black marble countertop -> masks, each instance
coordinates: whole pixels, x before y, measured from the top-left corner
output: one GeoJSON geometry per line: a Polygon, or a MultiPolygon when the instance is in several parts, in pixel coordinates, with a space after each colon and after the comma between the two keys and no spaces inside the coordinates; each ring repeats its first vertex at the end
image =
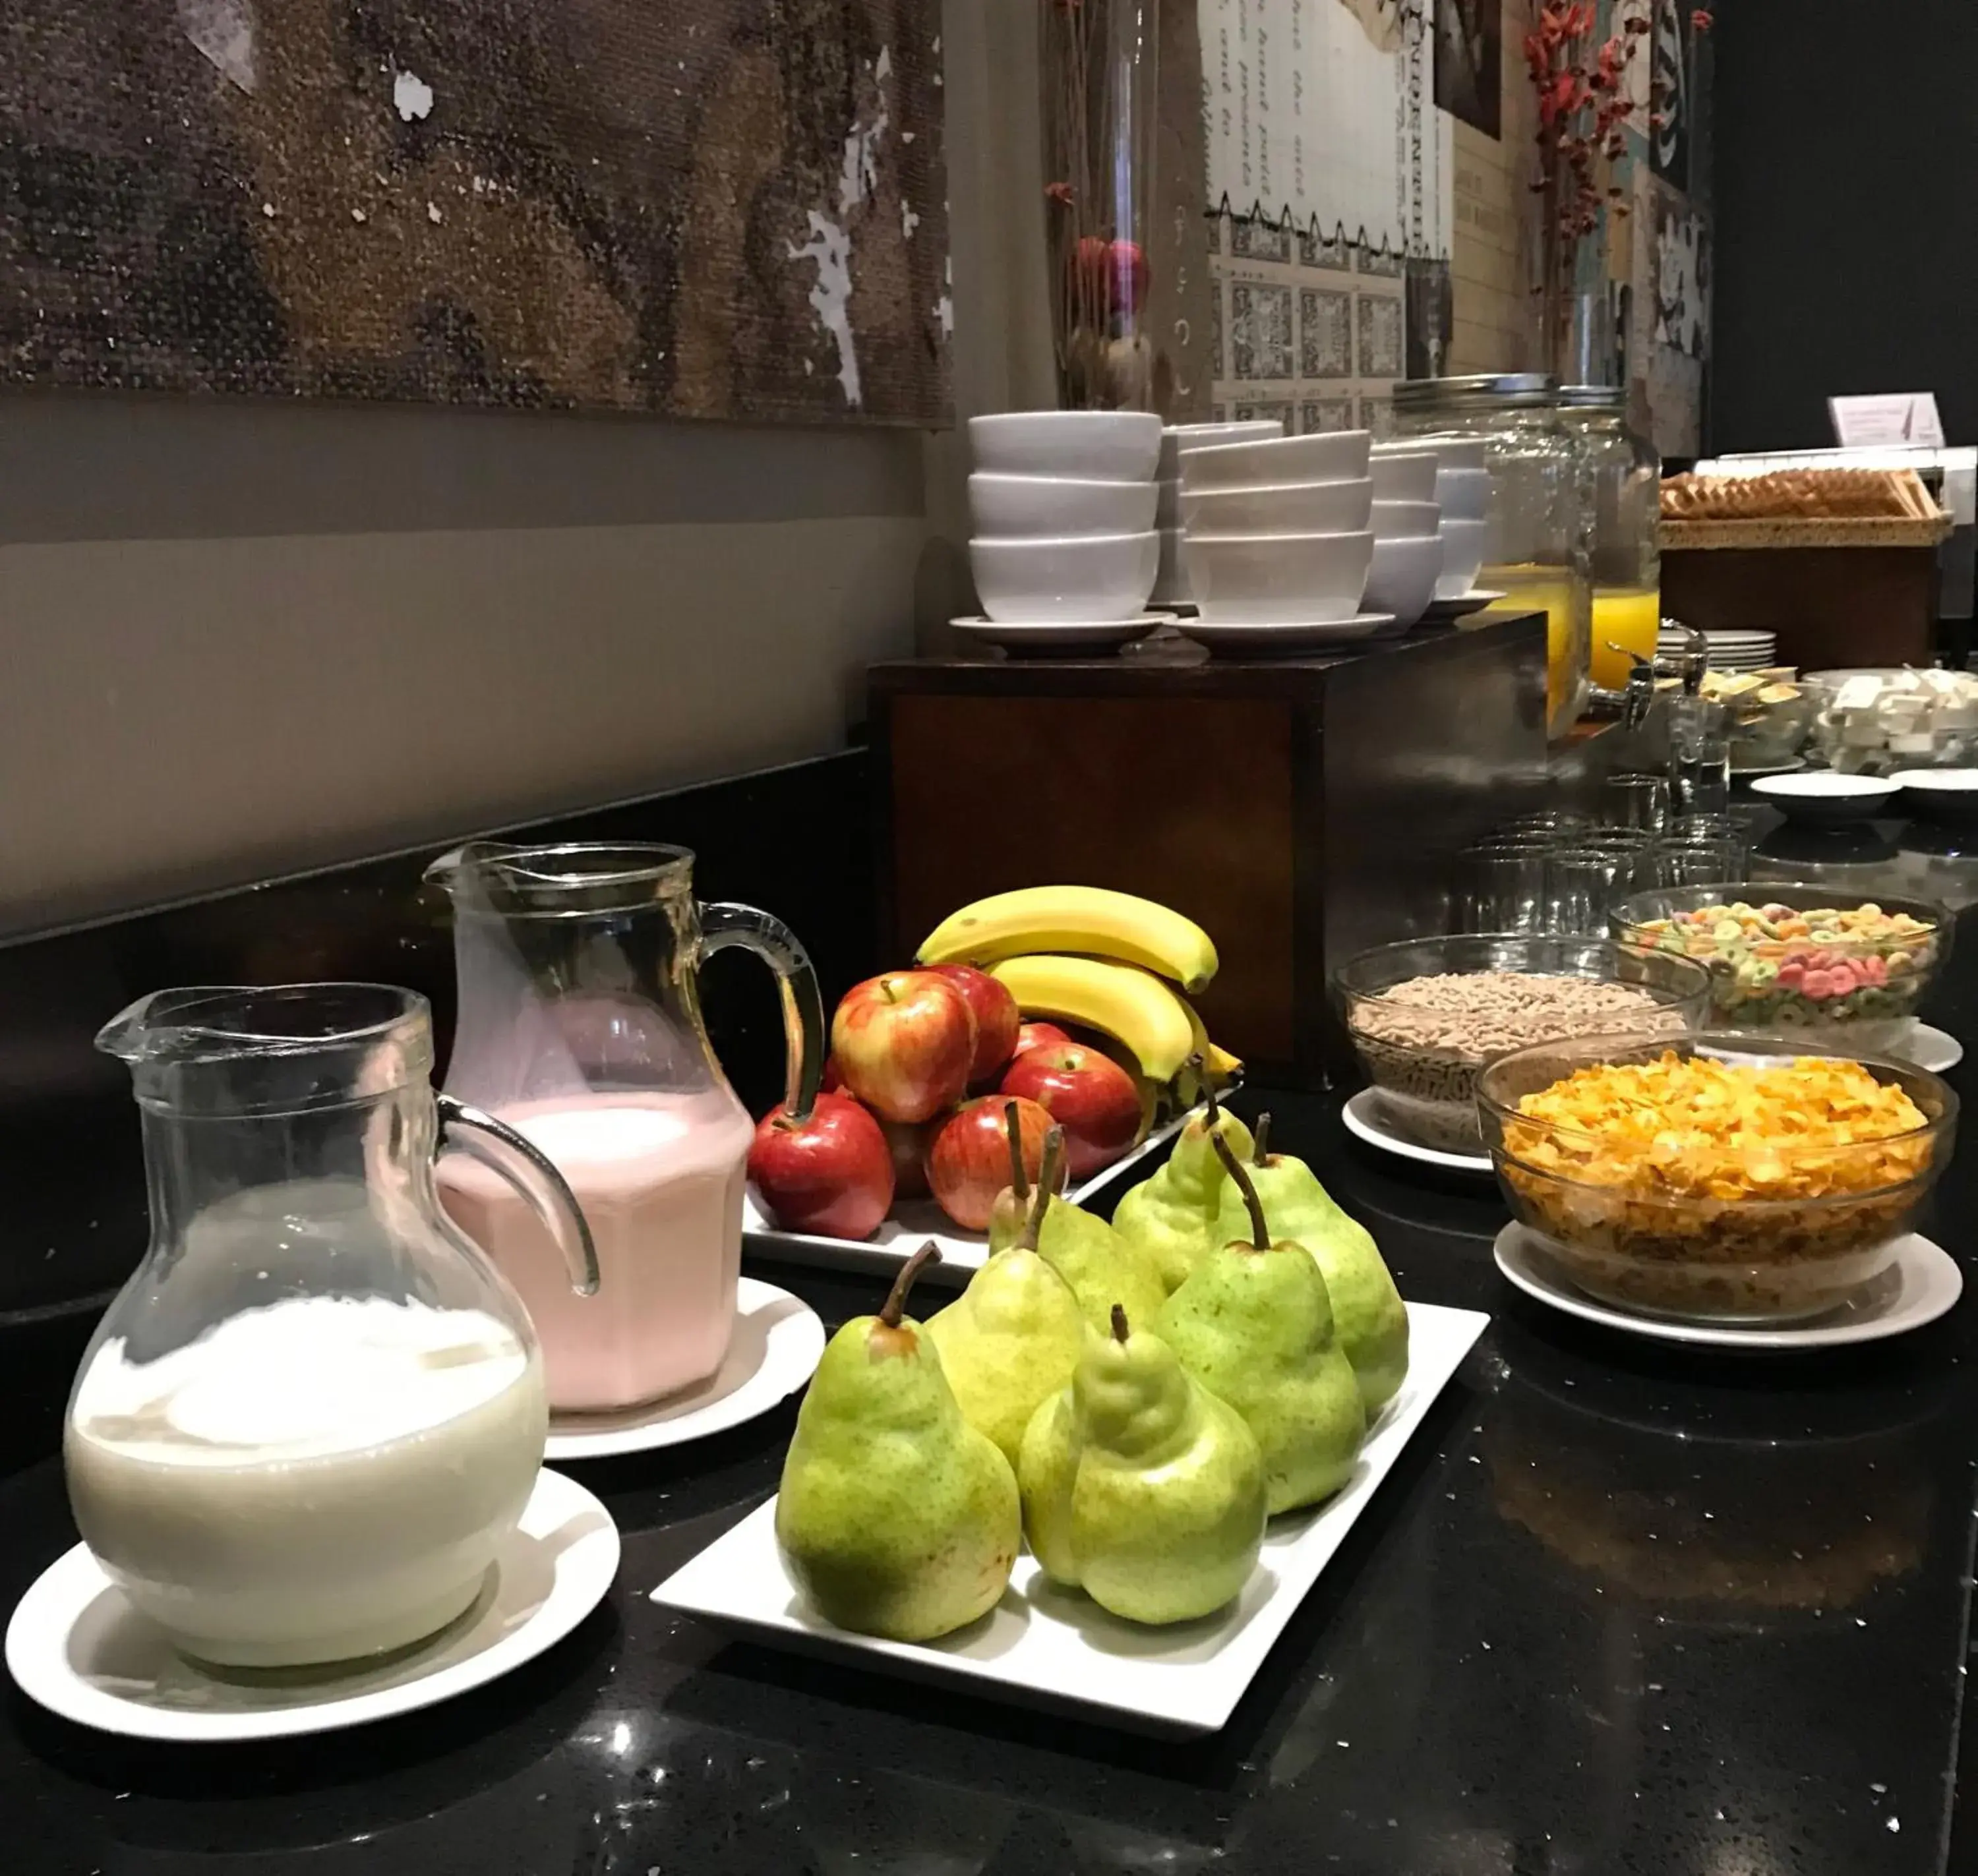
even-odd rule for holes
{"type": "MultiPolygon", "coordinates": [[[[773,1488],[793,1409],[685,1450],[570,1469],[606,1498],[626,1537],[621,1577],[608,1602],[552,1653],[495,1686],[387,1725],[281,1745],[202,1749],[134,1746],[45,1716],[9,1686],[0,1709],[0,1866],[12,1872],[491,1872],[1062,1876],[1070,1871],[1391,1871],[1445,1876],[1560,1876],[1562,1872],[1937,1872],[1974,1853],[1954,1814],[1978,1494],[1978,1306],[1904,1339],[1817,1358],[1702,1354],[1596,1330],[1526,1302],[1496,1276],[1487,1246],[1504,1215],[1489,1184],[1441,1180],[1349,1141],[1330,1098],[1273,1100],[1282,1146],[1312,1158],[1338,1198],[1373,1228],[1406,1295],[1489,1310],[1493,1326],[1288,1630],[1222,1735],[1170,1743],[737,1643],[650,1604],[647,1591],[773,1488]]],[[[0,1607],[74,1539],[55,1461],[0,1483],[0,1607]]],[[[1966,1151],[1940,1188],[1930,1229],[1962,1258],[1978,1210],[1978,1153],[1966,1151]]],[[[809,1298],[832,1325],[876,1303],[876,1281],[752,1263],[809,1298]]],[[[1960,1035],[1978,1035],[1978,955],[1967,930],[1930,1015],[1960,1035]]]]}

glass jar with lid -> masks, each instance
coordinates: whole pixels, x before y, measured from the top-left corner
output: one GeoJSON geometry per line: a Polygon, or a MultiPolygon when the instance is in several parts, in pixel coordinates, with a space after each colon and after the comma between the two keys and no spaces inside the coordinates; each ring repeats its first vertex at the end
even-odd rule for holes
{"type": "Polygon", "coordinates": [[[1575,440],[1579,453],[1583,527],[1586,529],[1592,592],[1591,667],[1594,683],[1613,690],[1625,688],[1634,654],[1648,659],[1656,656],[1659,622],[1659,455],[1626,421],[1626,392],[1618,386],[1570,385],[1561,388],[1558,400],[1563,422],[1575,440]]]}
{"type": "Polygon", "coordinates": [[[1548,735],[1556,741],[1571,728],[1586,705],[1590,685],[1590,599],[1586,533],[1582,520],[1578,451],[1559,411],[1557,381],[1541,374],[1500,374],[1402,381],[1393,386],[1396,438],[1427,444],[1442,438],[1482,439],[1490,477],[1484,533],[1484,560],[1475,584],[1503,594],[1470,623],[1513,612],[1543,611],[1548,620],[1546,715],[1548,735]]]}

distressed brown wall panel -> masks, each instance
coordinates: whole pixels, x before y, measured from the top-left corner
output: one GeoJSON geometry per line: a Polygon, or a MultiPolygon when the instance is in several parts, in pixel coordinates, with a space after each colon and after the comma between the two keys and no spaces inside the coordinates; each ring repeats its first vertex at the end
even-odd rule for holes
{"type": "Polygon", "coordinates": [[[655,411],[681,415],[928,422],[947,414],[948,303],[938,0],[9,0],[0,13],[0,382],[655,411]]]}

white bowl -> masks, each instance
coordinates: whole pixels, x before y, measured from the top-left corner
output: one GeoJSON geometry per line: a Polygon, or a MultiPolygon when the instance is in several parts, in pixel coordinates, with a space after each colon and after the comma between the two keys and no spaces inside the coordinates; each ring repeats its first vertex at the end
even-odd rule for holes
{"type": "Polygon", "coordinates": [[[1460,598],[1468,593],[1475,584],[1486,553],[1487,522],[1457,520],[1444,517],[1437,527],[1444,549],[1444,569],[1435,590],[1437,599],[1460,598]]]}
{"type": "Polygon", "coordinates": [[[1966,822],[1978,818],[1978,768],[1906,768],[1895,772],[1888,778],[1900,786],[1907,798],[1904,804],[1913,814],[1928,819],[1950,822],[1966,822]]]}
{"type": "Polygon", "coordinates": [[[1281,419],[1255,419],[1222,422],[1206,422],[1166,426],[1162,434],[1158,474],[1163,477],[1178,478],[1179,453],[1184,449],[1219,444],[1278,438],[1285,433],[1281,419]]]}
{"type": "Polygon", "coordinates": [[[1154,584],[1159,567],[1159,536],[1152,530],[1116,535],[1006,540],[975,539],[969,545],[977,593],[987,617],[997,622],[1109,621],[1132,618],[1141,613],[1154,584]]]}
{"type": "Polygon", "coordinates": [[[1183,493],[1180,504],[1182,520],[1189,533],[1196,537],[1329,533],[1364,530],[1370,525],[1374,482],[1366,477],[1356,480],[1243,488],[1199,490],[1183,493]]]}
{"type": "Polygon", "coordinates": [[[1036,411],[977,416],[970,418],[968,427],[974,469],[984,473],[1050,475],[1084,479],[1152,481],[1159,456],[1161,426],[1158,415],[1144,412],[1036,411]]]}
{"type": "Polygon", "coordinates": [[[1399,629],[1418,623],[1433,599],[1443,564],[1443,547],[1439,536],[1433,535],[1375,540],[1363,601],[1368,610],[1394,613],[1399,629]]]}
{"type": "Polygon", "coordinates": [[[1438,471],[1434,483],[1434,496],[1446,517],[1456,519],[1481,520],[1486,518],[1490,482],[1488,470],[1443,469],[1438,471]]]}
{"type": "Polygon", "coordinates": [[[1370,433],[1364,431],[1313,434],[1223,444],[1183,448],[1179,458],[1181,477],[1184,489],[1231,488],[1359,479],[1368,477],[1370,433]]]}
{"type": "Polygon", "coordinates": [[[1869,819],[1898,792],[1900,784],[1894,780],[1824,770],[1755,778],[1751,783],[1752,791],[1795,820],[1829,825],[1869,819]]]}
{"type": "Polygon", "coordinates": [[[1435,454],[1441,468],[1485,469],[1487,463],[1486,440],[1480,438],[1434,437],[1394,439],[1374,445],[1373,453],[1378,455],[1428,451],[1435,454]]]}
{"type": "Polygon", "coordinates": [[[1351,619],[1359,612],[1372,556],[1373,536],[1369,530],[1307,534],[1185,539],[1182,553],[1193,598],[1203,619],[1213,623],[1335,623],[1351,619]]]}
{"type": "Polygon", "coordinates": [[[1158,490],[1153,482],[1131,481],[1099,481],[1038,476],[977,473],[968,477],[968,491],[977,537],[1007,539],[1122,534],[1143,532],[1155,527],[1158,490]]]}
{"type": "Polygon", "coordinates": [[[1369,464],[1376,501],[1402,500],[1429,501],[1436,499],[1437,475],[1437,458],[1431,453],[1425,451],[1374,456],[1369,464]]]}
{"type": "Polygon", "coordinates": [[[1371,523],[1377,540],[1414,537],[1437,533],[1440,519],[1440,509],[1434,500],[1388,500],[1376,499],[1371,504],[1371,523]]]}
{"type": "Polygon", "coordinates": [[[1159,565],[1155,585],[1147,603],[1149,606],[1168,607],[1192,603],[1182,553],[1183,530],[1179,527],[1163,527],[1159,530],[1159,565]]]}

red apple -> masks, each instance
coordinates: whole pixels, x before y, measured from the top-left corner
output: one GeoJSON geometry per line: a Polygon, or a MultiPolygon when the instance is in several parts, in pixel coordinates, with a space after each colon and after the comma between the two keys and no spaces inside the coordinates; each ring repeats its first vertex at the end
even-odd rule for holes
{"type": "Polygon", "coordinates": [[[1063,1129],[1070,1177],[1074,1182],[1083,1181],[1121,1158],[1140,1138],[1143,1106],[1138,1083],[1120,1064],[1095,1049],[1068,1044],[1036,1047],[1019,1055],[1004,1075],[1001,1092],[1036,1102],[1063,1129]]]}
{"type": "Polygon", "coordinates": [[[1033,1049],[1046,1045],[1063,1045],[1070,1044],[1073,1039],[1064,1029],[1049,1022],[1030,1021],[1020,1024],[1013,1054],[1019,1056],[1033,1049]]]}
{"type": "Polygon", "coordinates": [[[975,1050],[974,1021],[965,996],[948,979],[928,970],[911,970],[876,976],[855,986],[842,999],[834,1016],[831,1043],[847,1091],[882,1118],[905,1123],[926,1121],[960,1098],[965,1090],[975,1050]]]}
{"type": "Polygon", "coordinates": [[[882,1120],[878,1122],[888,1144],[893,1168],[896,1199],[924,1198],[929,1194],[924,1160],[932,1127],[882,1120]]]}
{"type": "Polygon", "coordinates": [[[968,1078],[971,1086],[991,1083],[1015,1052],[1021,1019],[1020,1011],[1010,991],[993,976],[971,965],[951,963],[927,967],[954,985],[968,1000],[976,1024],[976,1048],[968,1078]]]}
{"type": "MultiPolygon", "coordinates": [[[[995,1197],[1011,1183],[1011,1158],[1004,1115],[1011,1098],[998,1094],[968,1101],[939,1125],[927,1150],[927,1176],[934,1197],[950,1218],[966,1230],[986,1231],[992,1218],[995,1197]]],[[[1027,1177],[1037,1179],[1042,1161],[1044,1138],[1052,1124],[1050,1116],[1033,1101],[1017,1099],[1021,1149],[1027,1177]]]]}
{"type": "Polygon", "coordinates": [[[822,1095],[807,1118],[799,1121],[781,1103],[759,1123],[749,1155],[747,1171],[766,1209],[779,1228],[850,1240],[865,1240],[885,1220],[893,1201],[895,1181],[888,1142],[878,1122],[855,1101],[842,1095],[822,1095]]]}

